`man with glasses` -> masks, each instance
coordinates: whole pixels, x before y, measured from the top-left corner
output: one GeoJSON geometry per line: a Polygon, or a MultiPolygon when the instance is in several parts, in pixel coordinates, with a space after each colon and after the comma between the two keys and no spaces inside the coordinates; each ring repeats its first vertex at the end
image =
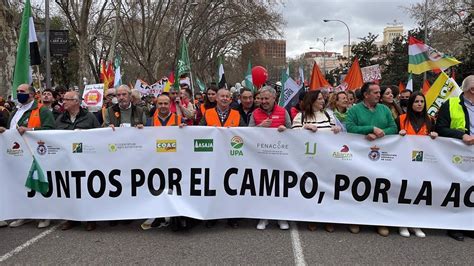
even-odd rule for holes
{"type": "MultiPolygon", "coordinates": [[[[42,130],[54,129],[55,127],[54,117],[51,111],[47,107],[39,106],[37,101],[35,99],[36,92],[34,88],[27,84],[21,84],[17,89],[17,97],[19,104],[18,108],[11,114],[7,125],[9,129],[17,129],[21,136],[27,131],[42,130]]],[[[9,226],[12,227],[18,227],[24,224],[32,221],[33,220],[20,219],[12,222],[9,226]]],[[[50,220],[40,220],[38,224],[38,228],[44,228],[50,225],[50,220]]],[[[0,133],[5,132],[6,128],[4,127],[0,127],[0,133]]],[[[0,222],[0,226],[5,224],[0,222]]]]}
{"type": "Polygon", "coordinates": [[[117,88],[116,96],[117,94],[118,103],[108,107],[105,113],[104,125],[112,127],[132,127],[143,128],[146,123],[146,117],[145,113],[142,108],[139,107],[132,104],[131,99],[131,89],[126,85],[122,85],[117,88]]]}
{"type": "MultiPolygon", "coordinates": [[[[378,84],[371,82],[366,82],[361,89],[362,101],[349,109],[346,120],[346,128],[349,133],[363,134],[367,140],[372,141],[385,136],[385,135],[398,134],[398,129],[390,110],[385,104],[378,104],[381,96],[380,94],[381,90],[378,84]]],[[[378,226],[377,229],[378,234],[385,237],[389,235],[389,229],[384,226],[378,226]]],[[[359,233],[359,225],[350,225],[349,230],[353,233],[359,233]]]]}

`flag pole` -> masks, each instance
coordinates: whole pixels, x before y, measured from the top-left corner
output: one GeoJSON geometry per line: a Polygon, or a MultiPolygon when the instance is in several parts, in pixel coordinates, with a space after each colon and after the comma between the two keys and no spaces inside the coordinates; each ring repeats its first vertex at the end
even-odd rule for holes
{"type": "Polygon", "coordinates": [[[194,88],[193,81],[193,77],[192,72],[190,67],[190,80],[191,86],[192,94],[191,96],[193,100],[194,98],[195,93],[194,88]]]}
{"type": "MultiPolygon", "coordinates": [[[[428,32],[427,23],[427,18],[428,4],[428,0],[425,0],[424,9],[424,39],[424,43],[427,44],[427,30],[428,32]]],[[[423,74],[423,83],[427,78],[426,70],[423,74]]]]}

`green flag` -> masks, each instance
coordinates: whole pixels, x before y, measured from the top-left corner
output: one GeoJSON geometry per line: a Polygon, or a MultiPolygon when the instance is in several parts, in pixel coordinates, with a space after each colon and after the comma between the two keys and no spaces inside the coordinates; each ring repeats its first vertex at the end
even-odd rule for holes
{"type": "Polygon", "coordinates": [[[34,156],[33,155],[33,160],[32,165],[29,171],[25,186],[31,189],[41,193],[44,194],[48,192],[49,190],[49,184],[47,178],[46,179],[42,169],[34,156]]]}
{"type": "Polygon", "coordinates": [[[198,78],[196,78],[196,81],[201,92],[204,92],[206,89],[206,85],[198,78]]]}
{"type": "Polygon", "coordinates": [[[253,92],[255,92],[255,88],[253,84],[251,69],[252,69],[251,61],[249,60],[248,64],[248,68],[246,73],[245,76],[245,83],[244,85],[253,92]]]}
{"type": "Polygon", "coordinates": [[[281,83],[282,85],[280,94],[279,99],[278,105],[282,107],[286,106],[285,105],[285,98],[284,94],[285,90],[285,84],[287,81],[289,77],[288,72],[287,70],[282,70],[281,81],[281,83]]]}
{"type": "Polygon", "coordinates": [[[177,67],[176,78],[179,80],[180,77],[185,74],[190,73],[191,70],[188,52],[187,42],[184,36],[181,42],[180,51],[177,63],[177,67]]]}
{"type": "Polygon", "coordinates": [[[31,84],[31,78],[30,67],[31,63],[30,52],[30,45],[33,58],[35,64],[39,64],[36,58],[39,58],[39,52],[37,52],[37,40],[32,17],[31,14],[31,7],[30,0],[26,0],[24,10],[23,12],[21,25],[18,44],[14,73],[12,91],[12,96],[15,100],[17,97],[17,89],[19,85],[24,84],[31,84]]]}

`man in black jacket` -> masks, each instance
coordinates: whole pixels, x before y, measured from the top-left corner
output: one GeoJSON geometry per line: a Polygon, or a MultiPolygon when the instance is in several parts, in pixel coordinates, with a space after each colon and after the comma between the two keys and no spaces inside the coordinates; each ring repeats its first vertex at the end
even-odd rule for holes
{"type": "MultiPolygon", "coordinates": [[[[440,136],[460,139],[467,145],[474,145],[474,75],[470,75],[464,79],[462,85],[463,93],[458,97],[454,97],[447,100],[440,108],[436,125],[436,130],[440,136]]],[[[449,230],[448,235],[454,239],[460,241],[464,241],[464,233],[461,231],[453,230],[449,230]]],[[[465,233],[471,237],[473,237],[474,233],[473,231],[466,231],[465,233]]]]}

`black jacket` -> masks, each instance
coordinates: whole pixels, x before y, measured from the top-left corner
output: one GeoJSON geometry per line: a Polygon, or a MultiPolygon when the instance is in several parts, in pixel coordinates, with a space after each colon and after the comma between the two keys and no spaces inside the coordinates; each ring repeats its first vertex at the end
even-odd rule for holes
{"type": "Polygon", "coordinates": [[[69,130],[82,129],[86,129],[99,128],[100,125],[96,117],[85,109],[81,108],[74,122],[71,121],[70,117],[68,112],[66,111],[59,116],[56,120],[56,129],[69,130]]]}
{"type": "Polygon", "coordinates": [[[460,104],[464,112],[467,130],[464,132],[450,128],[451,120],[450,113],[449,100],[446,100],[442,105],[439,111],[435,129],[440,136],[453,138],[462,139],[463,135],[466,134],[470,135],[470,128],[469,124],[470,122],[469,113],[465,105],[464,100],[464,92],[460,96],[460,104]]]}

